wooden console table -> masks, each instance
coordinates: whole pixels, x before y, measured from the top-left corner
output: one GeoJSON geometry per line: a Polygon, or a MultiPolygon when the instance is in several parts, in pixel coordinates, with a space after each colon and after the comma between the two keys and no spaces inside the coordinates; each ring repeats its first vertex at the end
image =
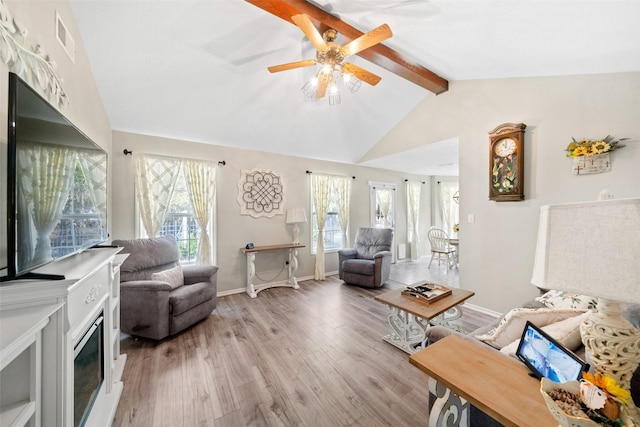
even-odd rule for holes
{"type": "Polygon", "coordinates": [[[528,370],[523,364],[514,359],[488,347],[459,336],[451,335],[410,356],[410,363],[430,376],[429,390],[436,396],[436,401],[430,411],[429,426],[468,426],[470,421],[469,403],[506,426],[523,427],[529,426],[542,427],[551,426],[556,427],[558,423],[548,410],[540,391],[540,381],[528,375],[528,370]]]}
{"type": "Polygon", "coordinates": [[[242,252],[246,255],[247,261],[247,274],[246,293],[252,298],[256,298],[258,293],[262,290],[274,287],[290,287],[295,289],[299,288],[295,274],[298,267],[298,262],[297,257],[299,248],[306,247],[300,244],[276,244],[278,245],[258,246],[251,249],[241,248],[242,252]],[[281,282],[267,283],[258,285],[252,284],[255,277],[255,259],[256,253],[267,251],[273,251],[276,250],[288,250],[289,254],[288,273],[288,277],[287,281],[281,282]]]}

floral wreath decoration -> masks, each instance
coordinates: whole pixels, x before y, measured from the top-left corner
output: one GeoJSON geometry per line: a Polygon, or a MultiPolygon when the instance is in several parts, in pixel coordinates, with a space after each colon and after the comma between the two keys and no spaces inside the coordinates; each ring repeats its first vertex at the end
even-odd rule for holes
{"type": "Polygon", "coordinates": [[[574,137],[565,150],[567,152],[566,157],[592,156],[598,154],[607,153],[625,146],[619,143],[630,138],[621,138],[617,139],[609,134],[605,138],[598,140],[583,139],[578,141],[574,137]]]}

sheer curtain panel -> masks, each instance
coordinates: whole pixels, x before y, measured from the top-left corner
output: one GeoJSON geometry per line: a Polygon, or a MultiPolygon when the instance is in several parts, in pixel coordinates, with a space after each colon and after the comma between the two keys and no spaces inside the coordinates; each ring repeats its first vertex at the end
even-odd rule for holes
{"type": "Polygon", "coordinates": [[[418,182],[406,182],[407,204],[407,212],[412,225],[412,230],[410,236],[410,245],[411,259],[415,260],[419,259],[419,231],[420,201],[421,184],[418,182]]]}
{"type": "Polygon", "coordinates": [[[196,258],[196,265],[213,265],[213,256],[212,241],[210,237],[210,221],[213,215],[214,209],[215,190],[216,180],[216,164],[212,162],[193,160],[186,160],[184,164],[185,168],[187,185],[194,214],[200,228],[200,235],[196,258]]]}
{"type": "Polygon", "coordinates": [[[335,185],[338,200],[339,210],[339,219],[342,232],[342,248],[346,248],[349,247],[349,240],[348,229],[350,213],[351,185],[351,179],[347,177],[339,177],[337,176],[333,178],[335,185]]]}
{"type": "Polygon", "coordinates": [[[314,276],[315,280],[325,280],[324,249],[324,238],[323,231],[328,210],[331,185],[331,177],[326,175],[311,174],[313,191],[313,201],[315,209],[318,231],[317,250],[314,276]]]}
{"type": "Polygon", "coordinates": [[[32,264],[39,264],[52,260],[52,251],[50,235],[58,222],[69,195],[70,188],[74,175],[76,156],[74,152],[68,148],[48,145],[45,147],[39,144],[33,144],[30,148],[17,152],[17,167],[21,170],[19,175],[23,177],[20,182],[21,188],[25,201],[31,210],[33,225],[37,233],[37,240],[32,260],[32,264]]]}
{"type": "Polygon", "coordinates": [[[439,202],[442,221],[442,228],[449,235],[453,235],[453,225],[458,223],[458,217],[459,213],[457,204],[453,201],[453,195],[458,191],[459,185],[457,182],[441,182],[439,185],[439,202]]]}
{"type": "Polygon", "coordinates": [[[164,220],[181,166],[182,160],[145,154],[133,153],[135,165],[136,179],[135,183],[138,205],[142,222],[148,236],[153,237],[157,236],[163,224],[164,220]]]}
{"type": "Polygon", "coordinates": [[[106,155],[105,153],[87,150],[78,152],[78,158],[85,176],[87,185],[89,186],[89,192],[93,200],[94,205],[98,212],[102,224],[106,228],[107,220],[107,162],[105,161],[106,155]]]}

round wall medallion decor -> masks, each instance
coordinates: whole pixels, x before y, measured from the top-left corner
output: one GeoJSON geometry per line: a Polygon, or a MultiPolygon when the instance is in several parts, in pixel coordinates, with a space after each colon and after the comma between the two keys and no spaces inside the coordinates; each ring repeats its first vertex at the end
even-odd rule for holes
{"type": "Polygon", "coordinates": [[[270,218],[276,215],[284,213],[284,186],[281,176],[269,170],[251,169],[253,170],[242,170],[240,179],[238,183],[239,192],[237,199],[241,209],[241,214],[246,215],[250,215],[255,218],[262,217],[266,217],[270,218]]]}

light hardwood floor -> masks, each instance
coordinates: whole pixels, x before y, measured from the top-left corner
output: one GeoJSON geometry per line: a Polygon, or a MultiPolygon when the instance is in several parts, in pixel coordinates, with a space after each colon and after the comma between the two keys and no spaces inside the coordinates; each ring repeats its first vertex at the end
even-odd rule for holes
{"type": "Polygon", "coordinates": [[[336,276],[329,276],[326,281],[303,281],[299,290],[276,288],[262,291],[255,300],[243,293],[219,298],[217,307],[209,318],[182,333],[159,342],[123,336],[122,350],[128,357],[123,377],[124,388],[113,426],[120,426],[380,426],[426,426],[428,417],[427,402],[427,377],[408,362],[408,355],[381,340],[386,331],[387,307],[372,298],[377,294],[424,278],[457,287],[457,272],[434,266],[428,271],[424,262],[394,264],[392,275],[394,281],[381,289],[373,290],[344,285],[336,276]]]}

